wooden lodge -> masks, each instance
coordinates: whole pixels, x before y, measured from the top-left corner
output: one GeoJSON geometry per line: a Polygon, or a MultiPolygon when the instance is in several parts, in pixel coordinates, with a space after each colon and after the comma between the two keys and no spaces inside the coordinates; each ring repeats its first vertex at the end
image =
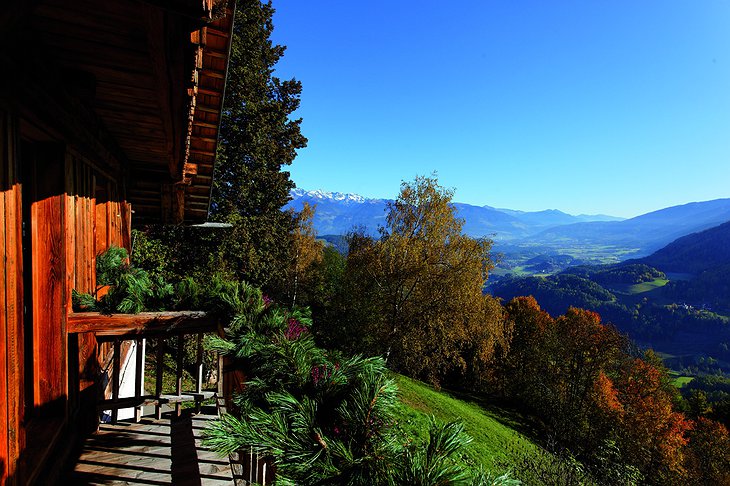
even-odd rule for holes
{"type": "MultiPolygon", "coordinates": [[[[231,35],[234,0],[6,0],[0,8],[0,168],[0,254],[5,255],[0,269],[0,470],[1,484],[48,484],[56,479],[73,444],[98,427],[101,370],[109,352],[120,360],[120,342],[101,344],[111,336],[145,332],[144,315],[135,324],[98,316],[94,322],[72,314],[71,289],[86,292],[95,289],[95,256],[113,244],[130,249],[131,224],[154,222],[186,224],[204,222],[208,212],[231,35]]],[[[205,319],[192,319],[196,332],[208,329],[205,319]]],[[[166,319],[152,316],[160,333],[166,319]]]]}

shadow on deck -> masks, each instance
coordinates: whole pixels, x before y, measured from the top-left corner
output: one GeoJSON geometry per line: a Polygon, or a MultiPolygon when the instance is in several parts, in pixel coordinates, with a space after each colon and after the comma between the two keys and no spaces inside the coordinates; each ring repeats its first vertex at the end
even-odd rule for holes
{"type": "Polygon", "coordinates": [[[119,421],[116,425],[102,424],[97,433],[86,439],[75,467],[60,483],[78,485],[196,485],[226,486],[234,484],[229,459],[221,457],[202,446],[200,436],[210,420],[217,418],[216,407],[204,407],[199,415],[184,411],[181,417],[175,417],[173,413],[167,413],[158,421],[151,417],[144,417],[140,423],[119,421]]]}

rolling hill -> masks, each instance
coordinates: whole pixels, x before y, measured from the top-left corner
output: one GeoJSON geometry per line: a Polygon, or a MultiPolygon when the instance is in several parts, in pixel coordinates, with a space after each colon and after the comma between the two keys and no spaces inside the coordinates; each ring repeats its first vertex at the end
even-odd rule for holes
{"type": "Polygon", "coordinates": [[[696,233],[689,234],[674,241],[665,247],[638,261],[667,272],[684,273],[697,275],[705,271],[725,265],[730,264],[730,221],[718,226],[696,233]]]}
{"type": "Polygon", "coordinates": [[[712,309],[730,316],[730,221],[715,227],[679,238],[665,247],[638,261],[667,272],[670,277],[674,274],[684,274],[683,278],[670,282],[663,293],[674,300],[712,309]]]}
{"type": "Polygon", "coordinates": [[[593,310],[633,338],[674,356],[673,366],[697,366],[696,360],[703,356],[709,356],[718,361],[713,365],[726,370],[730,369],[730,355],[727,351],[730,340],[730,221],[714,227],[681,237],[646,257],[609,265],[585,265],[571,267],[558,274],[541,277],[503,278],[490,285],[490,292],[506,300],[521,295],[533,295],[544,309],[553,315],[563,314],[570,305],[593,310]]]}

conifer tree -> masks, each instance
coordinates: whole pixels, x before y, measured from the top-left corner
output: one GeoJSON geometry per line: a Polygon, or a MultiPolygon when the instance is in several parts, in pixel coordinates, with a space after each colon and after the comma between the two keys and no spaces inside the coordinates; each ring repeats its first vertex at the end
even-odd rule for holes
{"type": "MultiPolygon", "coordinates": [[[[310,332],[312,322],[305,311],[282,309],[250,285],[238,284],[220,293],[220,299],[227,311],[225,337],[209,337],[208,346],[226,356],[248,372],[246,384],[234,397],[235,409],[211,425],[205,432],[205,445],[222,454],[252,450],[272,460],[276,470],[276,484],[326,485],[445,485],[468,484],[472,472],[459,460],[464,448],[471,440],[458,423],[441,424],[432,419],[425,444],[400,435],[394,426],[397,402],[397,387],[381,358],[346,357],[331,353],[317,347],[310,332]]],[[[475,484],[487,484],[476,476],[475,484]]]]}
{"type": "Polygon", "coordinates": [[[271,2],[263,3],[258,0],[242,0],[237,3],[226,91],[218,149],[211,210],[214,217],[234,224],[223,243],[224,261],[233,275],[274,290],[281,287],[289,260],[287,240],[295,225],[292,214],[280,211],[289,199],[289,192],[294,186],[287,171],[281,169],[294,161],[296,150],[306,146],[307,141],[300,131],[301,118],[293,121],[290,117],[300,104],[301,83],[295,79],[282,80],[274,75],[275,66],[285,52],[285,47],[273,43],[270,38],[273,30],[272,18],[274,11],[271,2]]]}

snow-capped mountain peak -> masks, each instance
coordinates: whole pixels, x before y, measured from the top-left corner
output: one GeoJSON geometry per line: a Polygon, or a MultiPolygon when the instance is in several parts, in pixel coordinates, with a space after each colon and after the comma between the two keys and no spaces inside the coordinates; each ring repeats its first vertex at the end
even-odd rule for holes
{"type": "Polygon", "coordinates": [[[365,202],[365,198],[357,194],[334,192],[319,190],[308,191],[303,189],[295,188],[290,193],[292,197],[297,198],[308,197],[317,200],[326,200],[346,202],[361,203],[365,202]]]}

